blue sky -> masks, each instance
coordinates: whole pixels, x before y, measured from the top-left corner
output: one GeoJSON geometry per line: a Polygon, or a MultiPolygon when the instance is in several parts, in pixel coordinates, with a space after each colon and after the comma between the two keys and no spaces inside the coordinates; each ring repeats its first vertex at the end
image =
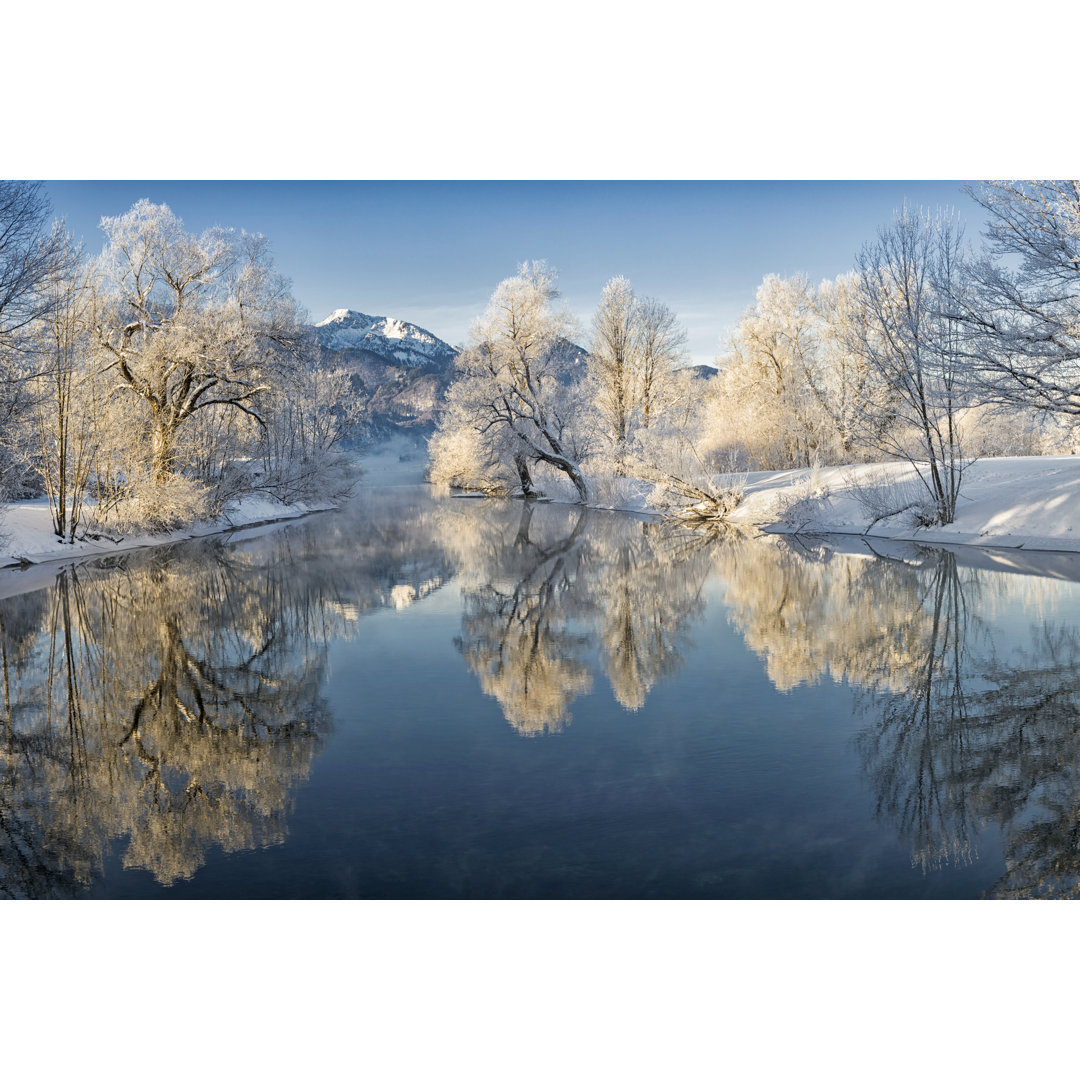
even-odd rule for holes
{"type": "Polygon", "coordinates": [[[558,270],[564,300],[580,320],[585,334],[604,283],[614,275],[628,276],[639,294],[658,297],[678,313],[688,333],[692,361],[711,362],[764,275],[804,273],[815,281],[847,271],[857,251],[902,203],[955,208],[967,225],[968,240],[978,242],[982,211],[962,190],[961,181],[687,181],[449,182],[427,181],[59,181],[46,183],[55,211],[92,252],[101,249],[100,217],[122,213],[141,197],[168,204],[194,232],[215,224],[262,233],[270,239],[279,270],[292,280],[294,294],[316,322],[338,306],[401,318],[421,325],[454,345],[462,343],[497,283],[526,259],[545,259],[558,270]]]}

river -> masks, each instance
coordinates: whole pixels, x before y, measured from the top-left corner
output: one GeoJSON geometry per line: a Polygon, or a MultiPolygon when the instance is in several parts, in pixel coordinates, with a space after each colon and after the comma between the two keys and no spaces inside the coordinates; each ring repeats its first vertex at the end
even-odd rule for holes
{"type": "Polygon", "coordinates": [[[0,896],[109,898],[890,898],[1074,896],[1080,884],[1080,556],[1017,557],[845,540],[700,533],[627,514],[438,495],[419,485],[364,489],[345,509],[281,525],[60,567],[51,585],[0,599],[0,896]]]}

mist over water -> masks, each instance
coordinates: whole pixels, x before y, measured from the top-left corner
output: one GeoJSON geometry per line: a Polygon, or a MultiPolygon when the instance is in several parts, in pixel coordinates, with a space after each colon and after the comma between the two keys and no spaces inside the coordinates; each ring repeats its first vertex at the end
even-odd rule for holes
{"type": "Polygon", "coordinates": [[[1033,561],[1019,574],[968,564],[962,552],[695,532],[632,516],[559,505],[441,497],[418,485],[365,490],[346,509],[293,524],[63,567],[49,587],[0,599],[0,894],[13,897],[886,898],[1076,895],[1080,863],[1074,832],[1080,789],[1080,560],[1033,561]]]}

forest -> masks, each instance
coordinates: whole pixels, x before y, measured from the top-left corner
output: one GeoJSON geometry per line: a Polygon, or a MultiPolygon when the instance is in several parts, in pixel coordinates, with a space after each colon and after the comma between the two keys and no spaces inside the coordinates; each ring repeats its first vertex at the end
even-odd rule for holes
{"type": "MultiPolygon", "coordinates": [[[[1080,192],[1077,181],[998,181],[966,188],[988,224],[976,244],[967,240],[956,213],[903,206],[853,255],[852,270],[830,281],[769,275],[719,351],[715,378],[687,365],[686,332],[664,301],[639,295],[624,276],[608,280],[587,328],[559,303],[558,274],[544,262],[527,262],[496,287],[454,362],[454,375],[429,445],[429,479],[437,484],[529,499],[540,495],[594,506],[647,505],[661,511],[720,518],[739,501],[741,479],[748,471],[893,459],[914,464],[922,487],[907,506],[926,525],[952,522],[966,469],[980,457],[1074,452],[1073,418],[1080,412],[1080,192]]],[[[40,183],[0,181],[0,492],[4,500],[47,495],[57,537],[71,542],[79,530],[167,529],[217,513],[228,501],[256,491],[288,501],[342,496],[354,480],[343,444],[361,421],[348,374],[325,360],[263,237],[218,227],[194,236],[171,209],[142,200],[121,216],[103,219],[104,249],[91,257],[56,223],[40,183]]]]}
{"type": "Polygon", "coordinates": [[[79,531],[161,530],[212,517],[232,499],[257,492],[288,502],[307,497],[333,498],[349,489],[349,463],[339,446],[356,421],[347,375],[324,364],[287,280],[276,270],[266,238],[219,227],[194,235],[168,207],[142,200],[121,216],[102,218],[105,247],[93,257],[76,245],[61,222],[51,222],[51,207],[39,183],[0,181],[0,493],[4,500],[47,495],[56,536],[71,543],[79,531]]]}

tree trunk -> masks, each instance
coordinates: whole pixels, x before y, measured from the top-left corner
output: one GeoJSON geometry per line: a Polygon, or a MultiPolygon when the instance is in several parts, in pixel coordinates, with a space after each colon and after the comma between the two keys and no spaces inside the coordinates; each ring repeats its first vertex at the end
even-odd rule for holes
{"type": "Polygon", "coordinates": [[[573,463],[567,461],[563,466],[563,470],[573,483],[578,493],[578,501],[583,504],[588,501],[587,487],[580,471],[573,463]]]}
{"type": "Polygon", "coordinates": [[[152,449],[152,474],[155,484],[163,483],[174,471],[176,454],[175,447],[175,429],[173,425],[167,422],[159,420],[154,435],[152,449]]]}
{"type": "Polygon", "coordinates": [[[523,454],[518,454],[515,458],[515,465],[517,469],[521,485],[523,499],[535,499],[537,495],[534,489],[532,480],[527,461],[523,454]]]}

